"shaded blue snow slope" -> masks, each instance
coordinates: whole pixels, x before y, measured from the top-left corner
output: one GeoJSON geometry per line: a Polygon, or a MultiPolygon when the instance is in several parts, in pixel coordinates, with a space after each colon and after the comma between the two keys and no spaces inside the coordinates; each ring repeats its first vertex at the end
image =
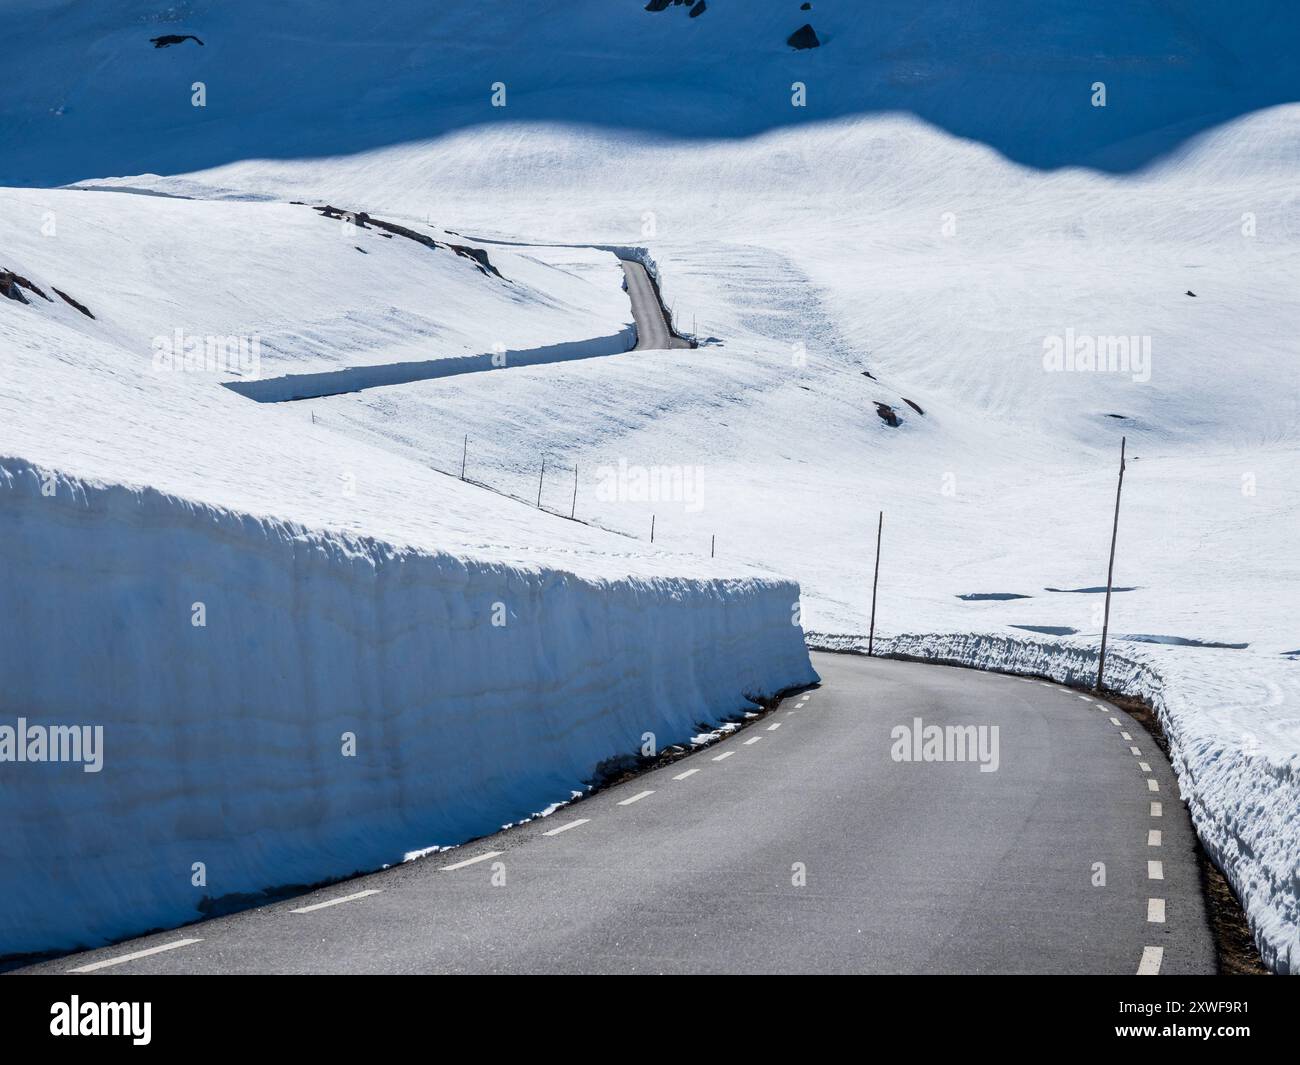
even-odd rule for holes
{"type": "Polygon", "coordinates": [[[1142,166],[1205,129],[1252,110],[1300,99],[1300,67],[1289,54],[1300,37],[1300,6],[1281,0],[1246,0],[1230,6],[1208,0],[1093,0],[999,0],[990,3],[820,0],[806,13],[795,0],[711,0],[704,15],[690,20],[681,7],[647,13],[641,0],[539,0],[526,4],[484,4],[475,0],[396,0],[361,11],[345,0],[199,0],[171,6],[145,0],[10,0],[0,50],[6,85],[0,104],[0,184],[59,184],[103,176],[186,172],[250,158],[297,158],[351,153],[503,121],[589,124],[639,137],[741,137],[783,126],[858,114],[907,111],[958,136],[986,142],[1013,160],[1044,169],[1076,164],[1123,172],[1142,166]],[[790,33],[809,20],[824,44],[798,52],[785,43],[790,33]],[[193,34],[204,40],[155,49],[149,39],[164,34],[193,34]],[[1107,107],[1092,106],[1093,85],[1106,83],[1107,107]],[[806,107],[790,103],[794,82],[806,85],[806,107]],[[196,82],[205,85],[205,107],[192,105],[196,82]],[[497,84],[505,89],[505,107],[491,105],[497,84]]]}

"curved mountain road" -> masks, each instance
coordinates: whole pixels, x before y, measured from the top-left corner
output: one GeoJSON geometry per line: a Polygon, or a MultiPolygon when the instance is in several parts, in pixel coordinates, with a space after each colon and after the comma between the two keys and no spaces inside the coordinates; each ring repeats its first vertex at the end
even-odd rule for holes
{"type": "Polygon", "coordinates": [[[633,350],[660,350],[692,347],[690,342],[677,336],[671,331],[657,293],[647,271],[639,262],[627,259],[619,259],[625,274],[627,290],[637,328],[637,342],[633,350]]]}
{"type": "Polygon", "coordinates": [[[962,669],[819,653],[813,660],[824,682],[710,747],[491,838],[272,905],[32,967],[26,971],[136,973],[700,972],[1201,973],[1215,968],[1190,823],[1169,765],[1139,725],[1110,705],[1058,685],[962,669]],[[898,762],[894,729],[911,730],[918,717],[924,725],[987,727],[985,755],[996,751],[996,771],[981,772],[978,762],[898,762]]]}

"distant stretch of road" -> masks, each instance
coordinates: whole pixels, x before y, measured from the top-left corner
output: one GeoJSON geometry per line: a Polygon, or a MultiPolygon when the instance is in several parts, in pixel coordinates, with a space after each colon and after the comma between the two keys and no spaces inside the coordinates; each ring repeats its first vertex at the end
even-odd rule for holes
{"type": "Polygon", "coordinates": [[[849,973],[1208,973],[1215,967],[1190,823],[1169,765],[1138,724],[1102,701],[1056,685],[958,669],[859,657],[814,655],[823,682],[714,745],[494,837],[272,905],[32,967],[29,972],[175,973],[808,972],[849,973]],[[931,725],[985,727],[983,761],[902,761],[897,728],[922,736],[931,725]]]}
{"type": "Polygon", "coordinates": [[[638,334],[637,344],[633,350],[659,350],[675,348],[690,348],[690,342],[674,335],[669,327],[661,304],[647,272],[641,264],[633,260],[621,259],[638,334]]]}

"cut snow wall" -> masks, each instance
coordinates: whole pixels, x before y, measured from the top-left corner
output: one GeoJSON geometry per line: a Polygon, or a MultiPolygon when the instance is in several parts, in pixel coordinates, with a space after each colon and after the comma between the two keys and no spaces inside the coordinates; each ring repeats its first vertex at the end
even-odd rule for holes
{"type": "Polygon", "coordinates": [[[466,841],[571,797],[604,758],[638,751],[647,731],[664,747],[751,706],[747,699],[815,681],[800,629],[790,623],[798,586],[776,579],[590,578],[556,570],[433,554],[219,509],[145,489],[93,484],[0,458],[0,677],[4,678],[0,724],[103,725],[103,769],[89,774],[76,764],[0,764],[0,955],[88,946],[199,918],[211,899],[318,882],[400,861],[408,851],[466,841]],[[344,733],[356,734],[356,757],[343,757],[344,733]],[[191,884],[195,862],[205,863],[206,887],[191,884]],[[504,603],[507,625],[491,625],[495,603],[504,603]],[[193,625],[195,603],[204,604],[206,626],[193,625]]]}
{"type": "MultiPolygon", "coordinates": [[[[1110,689],[1151,702],[1169,741],[1172,764],[1200,840],[1241,901],[1265,965],[1281,974],[1300,973],[1300,775],[1300,762],[1271,759],[1266,751],[1228,743],[1210,727],[1206,693],[1194,693],[1167,678],[1152,664],[1108,648],[1106,684],[1110,689]]],[[[1097,656],[1096,648],[994,634],[928,633],[874,639],[878,654],[1026,675],[1045,676],[1066,684],[1091,687],[1096,680],[1097,656]]],[[[808,633],[812,648],[834,651],[865,651],[866,636],[808,633]]]]}

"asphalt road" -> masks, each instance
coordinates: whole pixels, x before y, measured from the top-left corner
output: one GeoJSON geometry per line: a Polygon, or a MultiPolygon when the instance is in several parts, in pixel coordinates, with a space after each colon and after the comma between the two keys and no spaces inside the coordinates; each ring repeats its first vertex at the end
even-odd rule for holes
{"type": "Polygon", "coordinates": [[[910,973],[1212,973],[1215,962],[1189,820],[1169,765],[1139,725],[1110,706],[1056,685],[952,668],[820,653],[813,658],[823,686],[794,697],[715,745],[497,836],[280,903],[23,970],[61,972],[102,964],[103,973],[865,972],[910,973]],[[981,772],[979,762],[897,761],[892,729],[922,725],[997,726],[997,771],[981,772]]]}
{"type": "Polygon", "coordinates": [[[674,335],[669,328],[661,304],[646,270],[640,263],[622,258],[621,263],[625,274],[628,292],[637,329],[638,340],[634,350],[660,350],[674,348],[689,348],[691,343],[674,335]]]}

